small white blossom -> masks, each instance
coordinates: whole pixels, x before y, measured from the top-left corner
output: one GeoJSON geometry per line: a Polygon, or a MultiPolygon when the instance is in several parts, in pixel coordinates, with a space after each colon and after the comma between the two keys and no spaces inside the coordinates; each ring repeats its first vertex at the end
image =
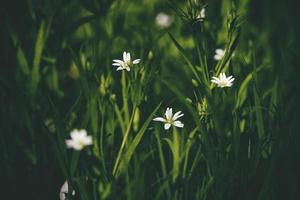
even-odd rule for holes
{"type": "Polygon", "coordinates": [[[222,59],[224,57],[226,50],[220,49],[216,49],[215,52],[214,59],[218,61],[222,59]]]}
{"type": "Polygon", "coordinates": [[[217,86],[222,88],[227,87],[231,87],[233,84],[234,78],[232,76],[226,77],[225,73],[222,73],[218,76],[220,77],[212,77],[211,83],[212,82],[216,84],[217,84],[217,86]]]}
{"type": "Polygon", "coordinates": [[[199,14],[198,14],[197,18],[199,21],[203,21],[205,18],[206,17],[205,12],[206,12],[205,8],[202,8],[199,14]]]}
{"type": "Polygon", "coordinates": [[[68,148],[72,148],[79,151],[83,149],[85,146],[92,145],[92,137],[87,135],[87,134],[86,130],[83,129],[79,130],[75,129],[69,134],[71,135],[71,139],[70,140],[66,140],[66,144],[68,148]]]}
{"type": "Polygon", "coordinates": [[[165,118],[161,117],[154,118],[153,120],[165,123],[164,128],[166,130],[168,130],[171,126],[172,125],[180,128],[184,127],[184,124],[180,121],[176,119],[178,119],[184,115],[184,114],[181,113],[181,111],[176,112],[173,116],[172,108],[167,108],[166,112],[165,113],[165,118]]]}
{"type": "MultiPolygon", "coordinates": [[[[65,200],[66,198],[66,194],[68,194],[68,183],[66,180],[65,183],[62,185],[59,196],[60,198],[60,200],[65,200]]],[[[73,189],[72,193],[73,197],[75,195],[75,191],[73,189]]]]}
{"type": "Polygon", "coordinates": [[[118,66],[117,71],[121,70],[125,70],[130,71],[130,66],[136,64],[140,63],[140,59],[136,59],[132,61],[131,62],[131,57],[129,52],[125,52],[124,50],[123,55],[123,60],[115,59],[112,61],[115,62],[111,65],[116,66],[118,66]]]}
{"type": "Polygon", "coordinates": [[[170,26],[171,25],[173,20],[172,19],[170,16],[165,13],[161,12],[162,13],[157,14],[155,21],[156,21],[156,25],[162,28],[166,28],[170,26]]]}

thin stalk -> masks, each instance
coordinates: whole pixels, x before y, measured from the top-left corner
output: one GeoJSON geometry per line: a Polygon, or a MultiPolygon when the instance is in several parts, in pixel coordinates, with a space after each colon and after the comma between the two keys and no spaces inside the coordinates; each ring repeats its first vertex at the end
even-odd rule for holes
{"type": "Polygon", "coordinates": [[[73,153],[71,163],[71,171],[70,169],[71,173],[71,177],[73,177],[75,173],[75,169],[76,170],[80,155],[80,152],[78,151],[73,151],[73,153]]]}
{"type": "MultiPolygon", "coordinates": [[[[164,179],[167,178],[168,174],[167,176],[167,171],[164,155],[163,156],[162,144],[160,140],[160,138],[157,131],[156,130],[155,135],[157,142],[159,155],[162,171],[163,177],[164,179]]],[[[166,180],[167,188],[166,192],[167,192],[168,199],[171,199],[171,195],[169,183],[167,179],[166,180]]]]}
{"type": "Polygon", "coordinates": [[[131,116],[129,123],[127,127],[127,129],[122,141],[122,143],[118,153],[117,157],[113,170],[113,174],[115,177],[118,168],[119,166],[120,161],[121,157],[122,154],[126,143],[128,138],[129,134],[132,124],[134,118],[135,110],[136,112],[136,107],[134,107],[131,116]]]}
{"type": "Polygon", "coordinates": [[[126,75],[124,71],[122,73],[121,83],[122,87],[122,96],[123,102],[124,116],[126,124],[130,123],[129,122],[129,112],[128,103],[128,99],[127,92],[128,94],[126,83],[126,75]]]}

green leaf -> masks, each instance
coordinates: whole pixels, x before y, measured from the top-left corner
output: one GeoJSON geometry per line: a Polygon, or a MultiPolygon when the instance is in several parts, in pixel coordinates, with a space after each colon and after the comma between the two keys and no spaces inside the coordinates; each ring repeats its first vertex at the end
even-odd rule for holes
{"type": "Polygon", "coordinates": [[[161,102],[153,111],[149,116],[142,126],[141,128],[135,137],[130,145],[127,146],[129,146],[125,153],[120,162],[119,168],[119,172],[122,172],[127,166],[134,152],[141,140],[148,126],[152,120],[154,115],[157,111],[161,105],[161,102]]]}
{"type": "Polygon", "coordinates": [[[183,48],[172,35],[172,34],[168,32],[168,34],[175,45],[183,57],[187,64],[190,69],[194,75],[197,80],[197,81],[202,82],[198,74],[196,69],[190,61],[186,55],[184,50],[183,48]]]}
{"type": "Polygon", "coordinates": [[[251,72],[244,80],[241,85],[239,89],[238,94],[237,100],[235,108],[236,109],[242,106],[247,97],[249,84],[253,77],[251,72]]]}
{"type": "Polygon", "coordinates": [[[36,40],[34,51],[33,66],[31,73],[31,82],[30,89],[32,93],[35,93],[40,77],[39,71],[40,67],[40,63],[42,58],[42,55],[43,51],[47,36],[47,28],[48,28],[45,21],[43,20],[40,25],[37,35],[36,40]]]}
{"type": "Polygon", "coordinates": [[[261,141],[264,136],[264,125],[262,112],[261,108],[261,104],[260,100],[256,87],[253,88],[253,89],[255,104],[256,123],[257,125],[258,130],[258,134],[260,141],[261,141]]]}

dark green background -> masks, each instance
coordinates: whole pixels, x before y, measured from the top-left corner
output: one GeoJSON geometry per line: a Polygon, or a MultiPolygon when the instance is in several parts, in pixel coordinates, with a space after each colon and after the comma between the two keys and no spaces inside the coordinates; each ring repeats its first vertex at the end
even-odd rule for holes
{"type": "MultiPolygon", "coordinates": [[[[161,11],[168,13],[174,17],[174,22],[169,31],[189,48],[187,40],[190,34],[186,26],[168,5],[165,1],[157,1],[123,0],[122,8],[112,8],[109,0],[20,0],[2,1],[0,8],[0,56],[1,60],[0,89],[0,199],[6,200],[17,199],[33,200],[38,199],[58,199],[59,188],[65,180],[52,147],[54,138],[45,130],[43,119],[63,114],[69,109],[79,93],[79,84],[68,76],[72,58],[71,52],[78,56],[80,49],[92,47],[97,49],[93,62],[97,65],[88,77],[93,82],[93,75],[111,71],[116,79],[120,77],[111,66],[111,60],[121,56],[123,49],[132,52],[135,58],[139,57],[147,61],[149,51],[153,51],[154,59],[150,65],[160,72],[160,77],[174,84],[188,95],[192,94],[189,72],[182,64],[182,59],[163,30],[156,27],[154,23],[156,14],[161,11]],[[26,58],[31,61],[27,64],[31,68],[34,52],[35,39],[40,22],[45,19],[52,22],[43,53],[46,58],[41,63],[39,85],[35,91],[28,89],[29,78],[20,72],[20,65],[17,61],[18,45],[22,48],[26,58]],[[58,115],[51,105],[49,99],[54,102],[58,115]],[[88,17],[82,10],[92,14],[88,17]],[[105,24],[110,19],[110,25],[105,24]]],[[[300,80],[299,76],[300,42],[300,27],[299,6],[297,1],[289,0],[234,0],[243,20],[238,48],[247,49],[250,42],[255,50],[257,64],[267,62],[268,67],[259,74],[259,91],[264,91],[278,79],[278,103],[276,109],[277,120],[270,122],[268,131],[276,130],[276,146],[272,152],[272,156],[258,167],[253,178],[244,190],[240,189],[237,179],[229,183],[218,183],[229,192],[221,198],[216,195],[210,195],[207,199],[300,199],[300,133],[299,102],[300,80]]],[[[172,94],[163,84],[152,84],[150,97],[152,102],[147,104],[152,109],[144,108],[150,112],[161,100],[180,105],[172,94]]],[[[232,1],[211,0],[207,2],[207,19],[211,25],[212,30],[217,29],[222,20],[221,6],[232,1]]],[[[185,1],[172,1],[177,5],[184,6],[185,1]]],[[[246,74],[247,68],[243,68],[239,74],[246,74]]],[[[242,169],[237,173],[236,178],[241,173],[248,173],[242,169]]],[[[236,76],[236,84],[241,83],[236,76]]],[[[217,45],[223,44],[220,40],[217,45]]]]}

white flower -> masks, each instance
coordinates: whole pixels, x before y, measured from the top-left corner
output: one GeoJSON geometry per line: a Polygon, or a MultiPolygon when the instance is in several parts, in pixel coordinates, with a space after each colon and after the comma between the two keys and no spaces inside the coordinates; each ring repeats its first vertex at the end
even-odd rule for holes
{"type": "Polygon", "coordinates": [[[156,25],[162,28],[166,28],[170,26],[172,23],[172,18],[168,15],[162,12],[158,14],[157,13],[156,20],[156,25]]]}
{"type": "Polygon", "coordinates": [[[220,49],[216,49],[215,52],[214,59],[218,61],[222,59],[224,57],[226,50],[220,49]]]}
{"type": "Polygon", "coordinates": [[[153,120],[156,121],[164,122],[164,124],[165,122],[164,129],[167,130],[172,126],[170,125],[174,125],[174,126],[182,128],[184,125],[181,121],[177,120],[179,118],[183,116],[184,114],[181,113],[181,111],[176,112],[173,116],[172,109],[173,108],[167,108],[166,112],[165,113],[165,118],[161,117],[154,118],[153,120]]]}
{"type": "Polygon", "coordinates": [[[134,62],[131,61],[131,57],[129,52],[125,52],[124,50],[123,55],[123,60],[115,59],[112,61],[115,62],[111,65],[116,66],[118,66],[117,71],[121,70],[125,70],[130,71],[130,66],[133,64],[138,64],[140,61],[140,59],[136,59],[132,61],[134,62]]]}
{"type": "MultiPolygon", "coordinates": [[[[68,183],[66,180],[65,183],[62,185],[59,196],[60,198],[60,200],[65,200],[66,199],[66,195],[68,192],[68,183]]],[[[73,197],[75,195],[75,191],[73,189],[72,193],[73,197]]]]}
{"type": "Polygon", "coordinates": [[[225,73],[221,73],[219,76],[219,78],[217,77],[212,77],[211,83],[212,82],[216,84],[217,84],[217,86],[222,88],[227,87],[231,87],[233,84],[234,78],[232,76],[226,77],[225,73]]]}
{"type": "Polygon", "coordinates": [[[87,134],[86,130],[83,129],[79,130],[75,129],[70,133],[71,137],[71,140],[66,140],[66,144],[68,148],[72,148],[79,151],[80,150],[82,150],[85,146],[92,145],[92,137],[87,135],[87,134]]]}
{"type": "Polygon", "coordinates": [[[199,21],[203,21],[205,18],[205,10],[206,12],[205,8],[202,8],[200,12],[197,17],[197,18],[199,21]]]}

